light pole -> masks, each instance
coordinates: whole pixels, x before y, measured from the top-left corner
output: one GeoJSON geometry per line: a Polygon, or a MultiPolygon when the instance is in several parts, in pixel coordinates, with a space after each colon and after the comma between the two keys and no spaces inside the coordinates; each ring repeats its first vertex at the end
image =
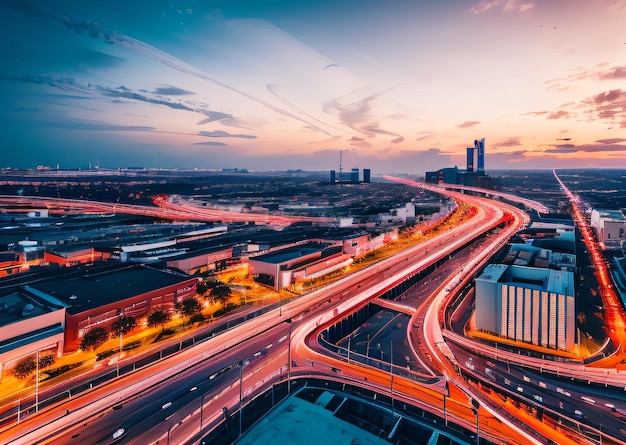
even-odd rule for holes
{"type": "Polygon", "coordinates": [[[291,342],[292,324],[292,320],[291,318],[287,320],[289,324],[288,346],[288,375],[287,384],[288,394],[290,394],[291,382],[291,342]]]}
{"type": "Polygon", "coordinates": [[[351,344],[351,340],[352,334],[350,334],[348,338],[348,344],[347,355],[347,359],[348,365],[350,362],[350,356],[351,344]]]}
{"type": "MultiPolygon", "coordinates": [[[[390,348],[390,391],[391,403],[391,407],[392,417],[394,413],[394,407],[393,386],[393,341],[391,341],[390,348]]],[[[382,356],[382,348],[381,350],[381,358],[382,356]]]]}
{"type": "Polygon", "coordinates": [[[448,425],[447,415],[446,404],[446,400],[448,396],[449,398],[449,385],[448,381],[447,376],[448,375],[444,374],[444,387],[443,402],[444,420],[444,424],[446,428],[448,425]]]}
{"type": "Polygon", "coordinates": [[[119,318],[119,351],[117,363],[117,377],[121,376],[120,375],[120,361],[122,357],[122,346],[123,340],[124,320],[123,322],[124,317],[123,312],[121,312],[119,318]]]}
{"type": "Polygon", "coordinates": [[[479,428],[479,412],[480,404],[477,399],[471,398],[470,400],[472,407],[472,412],[475,414],[476,418],[476,443],[477,445],[480,443],[479,428]]]}
{"type": "Polygon", "coordinates": [[[242,434],[242,416],[243,406],[242,402],[243,396],[242,388],[243,384],[243,368],[248,364],[248,360],[242,360],[239,362],[240,374],[240,379],[239,402],[239,436],[243,435],[242,434]]]}
{"type": "Polygon", "coordinates": [[[39,374],[39,367],[40,351],[41,350],[37,349],[36,354],[36,369],[35,390],[35,412],[38,412],[38,400],[39,374]]]}

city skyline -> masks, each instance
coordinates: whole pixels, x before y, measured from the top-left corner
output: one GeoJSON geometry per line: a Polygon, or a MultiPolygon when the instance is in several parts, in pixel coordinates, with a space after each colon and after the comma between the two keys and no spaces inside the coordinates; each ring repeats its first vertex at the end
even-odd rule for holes
{"type": "Polygon", "coordinates": [[[109,168],[133,166],[173,168],[336,169],[343,149],[343,167],[372,168],[374,173],[426,171],[465,163],[466,149],[477,139],[486,138],[485,169],[529,168],[626,167],[626,91],[620,88],[626,78],[624,21],[626,2],[605,0],[536,2],[519,0],[417,2],[399,1],[389,5],[376,2],[223,2],[78,2],[70,0],[47,3],[35,1],[3,3],[3,67],[0,71],[0,86],[5,102],[1,117],[5,137],[0,167],[24,168],[45,165],[75,168],[96,165],[109,168]]]}

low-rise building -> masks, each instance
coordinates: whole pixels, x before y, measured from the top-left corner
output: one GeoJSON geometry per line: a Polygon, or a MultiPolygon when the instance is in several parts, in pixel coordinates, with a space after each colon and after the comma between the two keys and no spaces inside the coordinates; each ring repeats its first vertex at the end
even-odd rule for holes
{"type": "Polygon", "coordinates": [[[60,357],[63,351],[64,341],[65,307],[52,305],[21,289],[0,296],[0,377],[5,370],[10,369],[21,360],[36,354],[52,354],[56,357],[60,357]]]}
{"type": "Polygon", "coordinates": [[[175,303],[196,293],[197,278],[181,273],[158,269],[142,265],[132,265],[90,274],[48,282],[25,285],[24,289],[52,307],[65,307],[65,326],[64,351],[69,352],[78,349],[82,337],[93,327],[108,327],[121,316],[131,316],[138,319],[147,315],[154,309],[173,310],[175,303]]]}

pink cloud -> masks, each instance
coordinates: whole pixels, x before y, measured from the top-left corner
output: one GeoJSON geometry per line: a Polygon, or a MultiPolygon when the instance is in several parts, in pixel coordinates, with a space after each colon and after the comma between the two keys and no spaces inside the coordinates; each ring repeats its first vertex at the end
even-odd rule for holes
{"type": "Polygon", "coordinates": [[[558,110],[558,111],[550,113],[546,118],[549,119],[556,119],[565,118],[569,117],[570,114],[567,112],[563,110],[558,110]]]}
{"type": "Polygon", "coordinates": [[[481,123],[482,122],[476,121],[465,121],[465,122],[457,126],[457,128],[468,128],[472,127],[481,123]]]}
{"type": "Polygon", "coordinates": [[[485,0],[481,0],[481,1],[470,9],[470,13],[477,14],[482,13],[488,11],[498,5],[499,1],[497,0],[489,1],[485,0]]]}

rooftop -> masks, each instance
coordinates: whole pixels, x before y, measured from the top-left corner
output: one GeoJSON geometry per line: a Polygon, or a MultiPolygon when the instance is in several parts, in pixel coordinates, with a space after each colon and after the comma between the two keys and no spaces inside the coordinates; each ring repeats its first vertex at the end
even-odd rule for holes
{"type": "Polygon", "coordinates": [[[32,289],[51,296],[67,307],[67,313],[74,315],[97,307],[115,303],[119,301],[166,287],[188,281],[191,277],[145,266],[134,265],[108,271],[51,282],[31,284],[32,289]]]}

